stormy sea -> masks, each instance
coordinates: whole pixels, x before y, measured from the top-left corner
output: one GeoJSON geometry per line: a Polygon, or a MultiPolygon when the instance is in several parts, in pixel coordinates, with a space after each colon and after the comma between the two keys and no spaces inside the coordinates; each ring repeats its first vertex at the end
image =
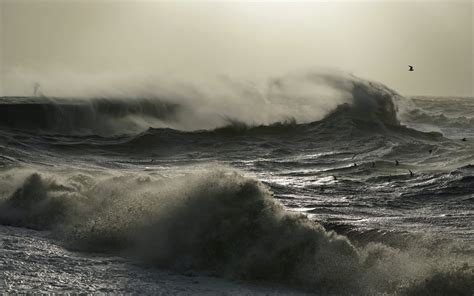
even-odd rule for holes
{"type": "Polygon", "coordinates": [[[418,96],[404,96],[387,86],[346,74],[326,73],[305,73],[272,79],[264,87],[230,81],[220,88],[192,86],[167,87],[165,91],[141,91],[92,96],[63,97],[38,93],[34,96],[0,97],[0,291],[8,293],[104,293],[189,295],[474,295],[474,98],[418,96]]]}

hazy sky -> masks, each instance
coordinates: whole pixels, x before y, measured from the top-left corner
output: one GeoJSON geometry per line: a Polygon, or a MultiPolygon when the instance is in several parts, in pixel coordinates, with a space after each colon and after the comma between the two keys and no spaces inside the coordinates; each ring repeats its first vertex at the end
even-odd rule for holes
{"type": "Polygon", "coordinates": [[[166,75],[177,79],[221,75],[247,79],[272,77],[289,72],[315,68],[333,68],[382,82],[403,94],[450,95],[464,96],[473,94],[473,1],[334,1],[330,2],[312,1],[209,2],[157,1],[102,1],[0,0],[0,52],[0,79],[3,85],[0,89],[0,94],[11,95],[31,88],[34,80],[52,84],[78,83],[63,78],[78,75],[85,77],[123,75],[166,75]],[[408,64],[415,65],[415,72],[407,72],[408,64]]]}

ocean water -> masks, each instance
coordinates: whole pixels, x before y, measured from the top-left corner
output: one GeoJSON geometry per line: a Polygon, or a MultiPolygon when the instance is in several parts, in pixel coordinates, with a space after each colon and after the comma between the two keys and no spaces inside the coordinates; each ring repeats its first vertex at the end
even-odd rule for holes
{"type": "Polygon", "coordinates": [[[223,103],[189,95],[100,97],[63,98],[57,97],[4,97],[0,99],[0,270],[0,289],[5,292],[97,292],[155,294],[261,295],[265,294],[380,295],[474,295],[474,98],[428,97],[405,97],[381,84],[352,77],[332,75],[308,75],[273,81],[273,89],[252,103],[256,92],[237,92],[246,99],[237,100],[235,94],[226,97],[223,103]],[[314,83],[319,91],[311,91],[314,83]]]}

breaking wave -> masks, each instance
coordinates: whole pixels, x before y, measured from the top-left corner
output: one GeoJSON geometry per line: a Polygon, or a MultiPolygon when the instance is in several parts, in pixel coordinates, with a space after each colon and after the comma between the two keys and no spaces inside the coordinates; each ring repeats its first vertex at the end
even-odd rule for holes
{"type": "Polygon", "coordinates": [[[327,294],[367,295],[384,293],[400,295],[430,294],[435,295],[471,295],[474,290],[472,258],[461,255],[454,258],[444,246],[425,248],[421,246],[400,249],[379,243],[368,243],[358,247],[346,237],[327,230],[300,214],[289,213],[274,199],[270,190],[258,181],[222,167],[211,167],[200,173],[189,173],[179,177],[169,178],[132,174],[63,173],[10,170],[0,178],[1,195],[0,220],[3,224],[49,230],[70,248],[79,250],[117,253],[139,259],[154,265],[183,271],[198,270],[235,279],[274,281],[327,294]]]}
{"type": "Polygon", "coordinates": [[[207,130],[223,127],[236,122],[240,122],[248,126],[270,125],[282,122],[308,123],[320,120],[336,109],[344,105],[350,106],[350,117],[383,125],[398,125],[397,110],[394,99],[400,96],[396,92],[381,84],[364,80],[351,75],[331,73],[305,73],[294,75],[289,75],[269,81],[265,91],[242,85],[234,84],[206,89],[207,88],[184,87],[173,92],[168,90],[141,97],[128,96],[111,98],[104,97],[92,98],[70,98],[40,97],[36,98],[16,97],[3,98],[0,102],[0,125],[9,128],[54,134],[71,135],[92,135],[111,136],[123,134],[136,134],[151,128],[169,128],[188,131],[207,130]]]}

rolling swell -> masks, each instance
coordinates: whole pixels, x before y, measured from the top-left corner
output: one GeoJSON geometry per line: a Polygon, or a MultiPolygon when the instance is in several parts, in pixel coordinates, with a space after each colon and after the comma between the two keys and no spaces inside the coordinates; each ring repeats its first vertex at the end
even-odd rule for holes
{"type": "Polygon", "coordinates": [[[451,118],[443,114],[430,114],[419,109],[415,109],[410,111],[406,114],[404,114],[404,120],[405,120],[411,123],[425,124],[429,124],[435,126],[447,127],[458,128],[474,128],[474,118],[470,117],[463,116],[451,118]]]}
{"type": "Polygon", "coordinates": [[[308,123],[298,123],[292,120],[267,125],[253,126],[233,120],[228,125],[212,130],[203,130],[190,132],[159,128],[157,129],[151,128],[120,145],[139,150],[157,148],[161,147],[166,148],[182,146],[191,147],[208,147],[214,144],[219,146],[234,145],[241,143],[264,143],[269,147],[288,145],[302,148],[306,145],[317,142],[321,144],[332,142],[343,142],[356,139],[372,138],[376,136],[381,136],[401,142],[420,141],[432,142],[442,140],[442,134],[435,132],[422,132],[398,124],[398,121],[393,121],[395,113],[390,113],[391,115],[387,121],[360,117],[360,110],[354,110],[352,106],[346,103],[339,106],[320,121],[308,123]]]}
{"type": "Polygon", "coordinates": [[[460,256],[454,259],[440,253],[417,248],[402,250],[377,243],[356,247],[345,237],[325,229],[302,215],[289,213],[273,199],[271,191],[260,182],[224,168],[213,168],[198,174],[188,174],[183,177],[161,179],[145,175],[95,175],[87,173],[40,173],[32,171],[12,170],[1,178],[2,197],[0,216],[3,224],[51,230],[54,235],[72,249],[91,251],[114,252],[151,262],[157,266],[185,270],[199,270],[238,279],[276,281],[328,294],[368,295],[384,293],[400,295],[424,294],[434,291],[439,295],[446,295],[453,291],[460,295],[471,295],[474,289],[471,259],[460,256]]]}
{"type": "MultiPolygon", "coordinates": [[[[397,113],[389,113],[388,121],[385,117],[363,118],[359,110],[355,110],[348,102],[340,105],[321,120],[309,123],[299,123],[295,120],[290,120],[278,122],[268,125],[251,125],[235,120],[227,119],[228,125],[210,130],[184,131],[168,128],[152,128],[135,135],[121,135],[113,136],[113,132],[104,136],[87,135],[31,134],[35,129],[26,131],[26,135],[17,130],[7,141],[13,145],[20,143],[37,147],[41,145],[72,151],[76,149],[98,149],[111,152],[115,151],[131,153],[136,152],[157,151],[161,153],[172,154],[195,150],[205,150],[222,148],[231,151],[235,151],[244,146],[263,152],[277,149],[309,149],[316,144],[321,147],[325,145],[331,145],[335,142],[360,141],[378,146],[382,145],[381,138],[390,139],[401,143],[405,143],[425,141],[428,146],[430,142],[437,142],[443,139],[441,134],[434,132],[422,132],[397,124],[391,124],[397,113]]],[[[90,122],[92,129],[104,128],[104,125],[92,126],[98,122],[90,122]]],[[[69,129],[64,125],[58,125],[56,129],[69,129]]],[[[417,150],[424,146],[416,145],[417,150]]],[[[389,110],[394,107],[389,105],[389,110]]],[[[102,129],[102,133],[108,129],[102,129]]]]}

